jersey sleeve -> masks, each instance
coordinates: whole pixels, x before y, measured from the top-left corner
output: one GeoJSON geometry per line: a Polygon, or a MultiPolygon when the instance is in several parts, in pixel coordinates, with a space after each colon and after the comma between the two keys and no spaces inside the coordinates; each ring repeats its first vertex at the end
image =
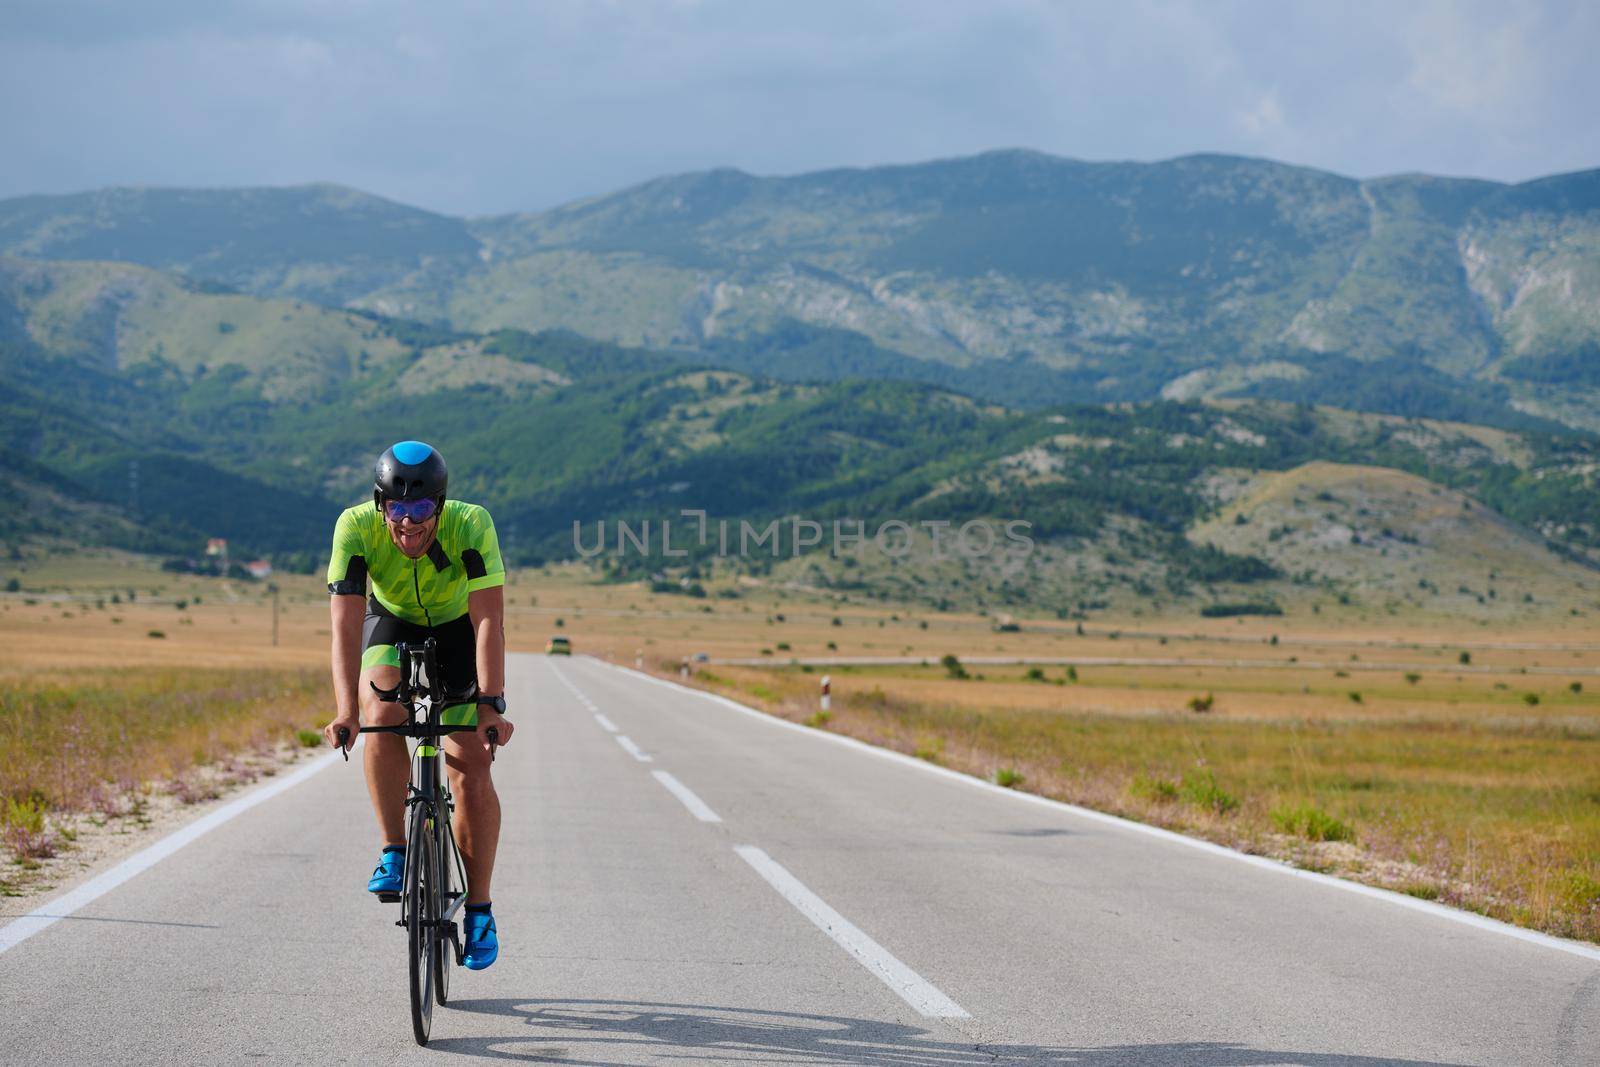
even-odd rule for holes
{"type": "Polygon", "coordinates": [[[505,584],[505,573],[494,525],[488,510],[479,507],[467,518],[468,543],[462,554],[462,559],[468,578],[467,589],[469,593],[505,584]]]}
{"type": "Polygon", "coordinates": [[[341,514],[335,526],[327,579],[330,594],[364,596],[366,592],[367,566],[364,541],[353,508],[341,514]]]}

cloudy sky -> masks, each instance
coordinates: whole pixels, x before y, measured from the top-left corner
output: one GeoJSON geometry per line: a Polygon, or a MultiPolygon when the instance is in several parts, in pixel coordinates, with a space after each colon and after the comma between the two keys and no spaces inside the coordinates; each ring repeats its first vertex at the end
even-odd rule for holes
{"type": "Polygon", "coordinates": [[[114,184],[233,185],[336,181],[437,210],[470,214],[541,208],[663,174],[730,164],[761,175],[920,160],[1018,146],[1086,159],[1157,160],[1200,150],[1259,155],[1364,177],[1411,170],[1516,180],[1599,166],[1600,5],[1590,2],[1438,3],[1019,0],[523,0],[13,0],[0,6],[0,196],[72,191],[114,184]]]}

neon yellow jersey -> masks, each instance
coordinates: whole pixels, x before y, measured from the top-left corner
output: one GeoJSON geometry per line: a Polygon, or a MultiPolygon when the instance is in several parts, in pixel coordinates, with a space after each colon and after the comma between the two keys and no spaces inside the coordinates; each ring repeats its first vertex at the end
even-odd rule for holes
{"type": "Polygon", "coordinates": [[[328,574],[329,592],[336,595],[363,595],[370,576],[373,597],[385,609],[403,620],[426,626],[439,626],[467,613],[469,592],[504,585],[505,573],[491,516],[482,506],[447,499],[439,519],[435,540],[425,555],[415,560],[405,556],[393,543],[383,518],[372,501],[345,510],[336,522],[328,574]]]}

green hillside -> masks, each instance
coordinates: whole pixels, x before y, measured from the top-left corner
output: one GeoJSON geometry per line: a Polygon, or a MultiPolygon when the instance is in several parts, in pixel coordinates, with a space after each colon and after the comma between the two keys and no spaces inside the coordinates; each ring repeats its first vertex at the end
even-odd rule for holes
{"type": "Polygon", "coordinates": [[[762,178],[727,169],[665,178],[540,213],[460,221],[327,185],[275,190],[129,190],[0,201],[0,253],[33,259],[94,258],[137,262],[266,297],[304,299],[468,331],[564,329],[629,346],[689,352],[744,371],[794,380],[860,375],[919,381],[1023,406],[1260,395],[1406,414],[1482,419],[1524,429],[1540,418],[1600,430],[1600,383],[1589,356],[1600,344],[1600,170],[1514,185],[1416,175],[1362,181],[1262,160],[1204,154],[1151,164],[1081,162],[1019,150],[921,164],[762,178]],[[1370,365],[1408,377],[1404,403],[1371,386],[1370,365]]]}
{"type": "Polygon", "coordinates": [[[334,185],[322,184],[292,188],[216,189],[123,188],[60,196],[32,196],[0,201],[0,253],[44,259],[126,261],[174,271],[260,295],[289,296],[339,305],[428,269],[462,270],[479,249],[463,222],[334,185]]]}
{"type": "Polygon", "coordinates": [[[1505,431],[1266,400],[1021,408],[993,405],[914,380],[785,381],[558,332],[468,335],[281,300],[208,293],[158,272],[123,265],[10,263],[3,273],[7,332],[0,344],[0,444],[14,496],[34,503],[8,517],[8,535],[192,553],[204,536],[220,536],[291,566],[316,566],[336,511],[368,493],[371,458],[396,437],[432,440],[452,459],[454,492],[493,508],[510,558],[523,562],[574,556],[574,522],[591,544],[599,523],[679,521],[683,508],[760,528],[779,520],[780,540],[736,563],[716,563],[712,547],[677,539],[686,556],[670,558],[655,537],[650,552],[599,562],[615,578],[710,566],[844,590],[891,591],[936,602],[1039,603],[1075,613],[1122,596],[1186,599],[1286,597],[1356,582],[1348,570],[1327,571],[1312,552],[1293,560],[1255,544],[1198,536],[1252,479],[1317,461],[1380,466],[1472,496],[1485,522],[1512,531],[1531,566],[1544,559],[1551,574],[1600,548],[1600,499],[1592,487],[1600,445],[1584,436],[1505,431]],[[792,515],[812,520],[925,523],[1023,519],[1041,551],[1020,572],[1000,558],[965,564],[928,558],[852,565],[815,552],[791,564],[792,515]],[[284,347],[300,336],[321,336],[326,347],[286,360],[284,347]],[[233,333],[214,330],[220,313],[238,321],[233,333]]]}

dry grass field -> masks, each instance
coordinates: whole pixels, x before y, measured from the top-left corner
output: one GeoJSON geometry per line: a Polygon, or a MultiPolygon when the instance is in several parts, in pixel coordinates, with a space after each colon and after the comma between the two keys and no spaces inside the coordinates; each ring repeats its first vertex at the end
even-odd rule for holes
{"type": "MultiPolygon", "coordinates": [[[[1554,607],[1511,626],[1483,619],[1393,616],[1327,601],[1274,618],[1201,619],[1193,611],[1089,622],[999,617],[839,598],[819,591],[745,583],[702,598],[651,593],[636,584],[598,585],[579,567],[517,572],[507,590],[509,647],[536,652],[553,632],[570,636],[577,651],[672,674],[694,656],[694,681],[787,717],[844,732],[1020,787],[1554,932],[1600,941],[1600,624],[1554,607]],[[818,680],[829,673],[836,693],[830,720],[815,719],[818,680]]],[[[27,776],[0,779],[15,825],[99,802],[105,787],[147,772],[174,781],[326,719],[327,598],[318,576],[280,576],[278,645],[265,585],[169,574],[142,557],[106,552],[15,561],[0,574],[21,587],[0,597],[0,732],[27,776]],[[114,723],[127,753],[76,748],[83,722],[114,723]]]]}

